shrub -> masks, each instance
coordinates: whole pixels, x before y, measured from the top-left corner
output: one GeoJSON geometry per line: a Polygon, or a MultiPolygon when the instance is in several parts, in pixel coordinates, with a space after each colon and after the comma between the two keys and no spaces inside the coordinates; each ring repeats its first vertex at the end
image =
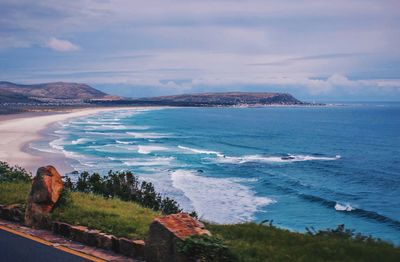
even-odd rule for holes
{"type": "Polygon", "coordinates": [[[114,172],[110,170],[107,176],[102,176],[97,173],[90,174],[86,172],[81,173],[75,183],[68,177],[65,178],[65,186],[73,191],[98,194],[108,198],[109,197],[117,197],[125,201],[133,201],[145,207],[150,208],[156,211],[160,211],[165,214],[172,214],[181,212],[182,210],[176,201],[168,197],[164,197],[156,191],[152,183],[144,181],[140,181],[131,171],[121,172],[114,172]]]}
{"type": "Polygon", "coordinates": [[[0,161],[0,183],[7,182],[30,182],[32,178],[30,173],[29,173],[24,169],[18,166],[10,166],[8,163],[0,161]]]}
{"type": "Polygon", "coordinates": [[[230,262],[237,261],[237,259],[230,250],[223,242],[221,239],[214,237],[206,235],[195,235],[189,237],[182,242],[178,243],[178,251],[186,256],[193,261],[201,261],[230,262]]]}

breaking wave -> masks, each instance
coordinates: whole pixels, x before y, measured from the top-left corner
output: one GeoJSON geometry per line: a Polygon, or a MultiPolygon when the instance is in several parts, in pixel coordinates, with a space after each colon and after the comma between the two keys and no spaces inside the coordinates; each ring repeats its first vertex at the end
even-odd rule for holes
{"type": "Polygon", "coordinates": [[[204,150],[200,149],[196,149],[192,148],[179,145],[178,144],[178,148],[185,150],[190,151],[197,154],[210,154],[220,156],[222,156],[220,157],[224,156],[222,153],[214,151],[204,150]]]}
{"type": "Polygon", "coordinates": [[[149,145],[139,145],[138,148],[137,152],[141,154],[149,154],[155,151],[167,151],[168,149],[169,148],[159,146],[149,145]]]}
{"type": "Polygon", "coordinates": [[[171,178],[174,187],[184,192],[185,196],[191,200],[192,204],[202,219],[219,223],[234,223],[248,221],[254,219],[254,214],[264,206],[275,203],[275,200],[265,197],[256,196],[254,192],[248,187],[240,184],[228,178],[216,178],[200,176],[193,171],[180,169],[171,172],[171,178]]]}
{"type": "Polygon", "coordinates": [[[316,196],[304,194],[300,194],[300,197],[309,201],[318,203],[324,206],[329,208],[333,208],[337,211],[342,212],[347,210],[348,214],[377,221],[378,222],[384,223],[396,229],[400,229],[400,221],[396,220],[380,214],[374,211],[365,210],[361,208],[355,208],[349,204],[344,205],[339,203],[335,201],[328,200],[324,198],[316,196]]]}
{"type": "Polygon", "coordinates": [[[127,134],[134,137],[135,138],[153,139],[162,138],[166,138],[170,136],[167,134],[158,133],[144,132],[126,132],[126,134],[127,134]]]}
{"type": "Polygon", "coordinates": [[[219,163],[241,164],[248,163],[256,162],[263,163],[286,163],[291,162],[314,161],[331,161],[336,160],[341,158],[341,156],[337,155],[333,157],[313,156],[311,155],[292,155],[290,154],[286,156],[274,156],[252,155],[248,155],[236,157],[234,156],[227,156],[223,155],[214,160],[219,163]]]}

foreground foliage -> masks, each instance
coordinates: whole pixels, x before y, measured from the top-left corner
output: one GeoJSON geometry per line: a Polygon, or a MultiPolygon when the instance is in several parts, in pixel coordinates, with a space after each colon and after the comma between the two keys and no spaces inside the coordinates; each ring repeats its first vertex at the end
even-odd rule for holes
{"type": "MultiPolygon", "coordinates": [[[[150,209],[143,207],[136,203],[122,201],[118,199],[106,199],[101,196],[95,195],[88,193],[72,192],[64,191],[61,200],[51,215],[52,219],[76,225],[82,225],[121,237],[138,238],[143,239],[147,234],[150,224],[156,216],[162,215],[150,209]]],[[[10,183],[0,183],[0,204],[8,205],[9,204],[26,204],[31,185],[30,183],[10,183]]]]}
{"type": "Polygon", "coordinates": [[[244,223],[246,224],[224,225],[207,224],[208,228],[217,236],[223,239],[240,261],[258,262],[265,261],[400,261],[400,248],[394,246],[385,242],[368,238],[359,239],[356,237],[350,237],[347,233],[344,237],[340,228],[338,234],[332,233],[333,230],[322,231],[314,235],[310,234],[297,233],[271,226],[266,226],[253,223],[244,223]]]}
{"type": "MultiPolygon", "coordinates": [[[[252,223],[225,225],[208,224],[207,227],[215,236],[189,237],[180,248],[181,252],[192,256],[201,261],[244,261],[249,262],[270,261],[400,261],[400,248],[379,240],[357,234],[341,225],[337,228],[317,231],[311,228],[306,234],[292,232],[274,227],[271,222],[268,226],[252,223]]],[[[65,189],[57,207],[51,215],[53,219],[77,225],[82,225],[100,230],[120,237],[139,238],[145,238],[152,220],[161,213],[151,209],[163,210],[162,197],[154,189],[150,183],[141,183],[130,173],[112,173],[107,177],[103,179],[94,175],[84,174],[75,184],[67,180],[67,186],[79,192],[71,192],[65,189]],[[153,209],[141,206],[147,205],[153,209]],[[118,198],[129,201],[123,201],[118,198]]],[[[31,187],[30,176],[26,171],[17,167],[11,167],[0,161],[0,204],[25,204],[31,187]]],[[[172,205],[171,211],[179,207],[172,205]]]]}
{"type": "Polygon", "coordinates": [[[220,239],[212,236],[204,235],[195,235],[190,237],[189,237],[183,242],[179,243],[178,247],[178,251],[186,255],[191,258],[195,261],[202,261],[225,262],[233,262],[238,260],[225,243],[220,239]]]}
{"type": "Polygon", "coordinates": [[[15,204],[26,204],[28,196],[31,186],[31,184],[26,182],[13,182],[15,183],[7,182],[0,182],[0,204],[6,205],[15,204]]]}
{"type": "Polygon", "coordinates": [[[138,238],[142,239],[146,237],[150,224],[156,216],[161,214],[147,208],[145,208],[136,203],[122,201],[118,199],[106,199],[101,196],[88,193],[72,192],[63,197],[65,202],[55,209],[51,215],[52,219],[76,225],[82,225],[121,237],[128,237],[134,239],[138,238]]]}
{"type": "Polygon", "coordinates": [[[70,178],[66,177],[66,187],[73,191],[77,191],[87,193],[91,193],[101,195],[107,198],[117,197],[122,200],[127,201],[132,201],[138,203],[143,206],[152,209],[156,211],[160,211],[164,214],[174,214],[182,211],[177,202],[169,197],[164,197],[159,193],[156,192],[152,183],[144,181],[140,181],[131,171],[123,172],[114,172],[110,171],[107,176],[102,176],[97,173],[90,174],[86,172],[81,173],[76,182],[72,182],[70,178]]]}
{"type": "Polygon", "coordinates": [[[32,178],[30,174],[24,169],[20,167],[16,166],[10,166],[8,163],[0,161],[0,183],[7,182],[27,182],[31,181],[32,178]]]}

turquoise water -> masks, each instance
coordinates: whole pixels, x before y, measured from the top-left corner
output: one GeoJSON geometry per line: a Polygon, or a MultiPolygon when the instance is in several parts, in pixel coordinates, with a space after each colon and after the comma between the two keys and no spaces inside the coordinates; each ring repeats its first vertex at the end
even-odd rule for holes
{"type": "Polygon", "coordinates": [[[130,169],[144,179],[153,182],[160,191],[175,198],[187,210],[196,210],[203,219],[221,223],[232,223],[251,220],[258,221],[273,219],[275,225],[297,231],[302,231],[311,226],[317,229],[332,228],[342,224],[359,232],[392,241],[400,245],[400,104],[372,104],[320,107],[218,108],[179,108],[119,110],[70,120],[62,124],[55,132],[56,138],[48,148],[39,143],[31,145],[42,150],[62,150],[76,170],[90,170],[104,173],[110,170],[130,169]]]}

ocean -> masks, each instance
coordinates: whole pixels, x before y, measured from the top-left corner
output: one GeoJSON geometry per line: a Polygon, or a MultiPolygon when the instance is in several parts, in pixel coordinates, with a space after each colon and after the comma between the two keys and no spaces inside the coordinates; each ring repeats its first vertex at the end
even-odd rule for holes
{"type": "Polygon", "coordinates": [[[88,170],[105,174],[110,170],[131,170],[141,178],[154,184],[159,191],[174,198],[187,211],[195,210],[202,219],[219,223],[273,220],[274,225],[296,231],[304,232],[306,227],[318,229],[334,228],[340,224],[366,235],[371,235],[400,245],[400,103],[364,103],[317,107],[217,108],[154,108],[111,111],[73,119],[58,124],[52,131],[52,140],[32,142],[31,148],[47,152],[63,152],[74,169],[79,171],[88,170]]]}

